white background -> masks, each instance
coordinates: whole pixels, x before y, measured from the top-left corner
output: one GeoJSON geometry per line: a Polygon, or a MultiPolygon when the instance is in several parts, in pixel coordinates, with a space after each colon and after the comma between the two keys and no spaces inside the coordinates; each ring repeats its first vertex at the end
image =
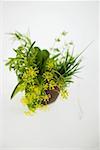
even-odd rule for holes
{"type": "Polygon", "coordinates": [[[87,148],[94,148],[98,150],[98,85],[98,16],[98,2],[3,2],[2,12],[3,16],[2,27],[3,37],[2,62],[2,92],[3,92],[1,100],[1,119],[2,123],[0,127],[1,127],[1,140],[0,146],[3,148],[29,148],[33,147],[58,148],[83,148],[84,150],[87,148]],[[9,72],[8,68],[4,66],[5,60],[9,57],[14,56],[11,48],[15,46],[9,38],[7,33],[15,31],[16,30],[24,33],[30,30],[30,33],[33,40],[36,40],[38,45],[43,48],[49,48],[53,43],[54,38],[61,32],[65,30],[69,32],[69,39],[73,40],[76,44],[76,52],[83,50],[91,41],[94,41],[84,54],[83,61],[83,65],[85,66],[79,75],[83,79],[75,79],[75,83],[69,88],[70,95],[68,100],[63,102],[59,96],[58,101],[51,105],[49,109],[45,112],[41,111],[37,112],[34,116],[30,117],[26,117],[23,113],[24,109],[20,102],[21,94],[16,96],[13,101],[10,101],[10,95],[13,89],[17,82],[15,74],[13,72],[9,72]]]}

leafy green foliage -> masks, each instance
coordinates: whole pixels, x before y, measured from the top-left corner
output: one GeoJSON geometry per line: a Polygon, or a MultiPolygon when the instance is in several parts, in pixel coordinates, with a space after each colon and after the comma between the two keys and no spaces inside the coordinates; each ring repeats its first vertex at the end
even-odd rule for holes
{"type": "MultiPolygon", "coordinates": [[[[73,51],[71,53],[70,48],[70,46],[73,46],[73,41],[68,43],[64,45],[68,47],[61,48],[65,50],[64,56],[62,56],[63,52],[61,52],[61,49],[56,47],[52,47],[52,51],[56,52],[52,56],[48,49],[41,49],[37,46],[35,41],[32,42],[30,36],[28,35],[24,35],[18,32],[13,32],[15,33],[11,33],[12,37],[19,42],[18,47],[13,49],[16,55],[12,58],[9,58],[7,63],[5,64],[8,65],[10,70],[14,70],[18,78],[18,83],[15,87],[12,93],[11,98],[12,99],[17,93],[21,91],[25,91],[25,95],[21,102],[26,105],[27,105],[28,109],[33,112],[38,108],[42,107],[44,105],[42,104],[47,104],[50,99],[51,95],[46,93],[46,91],[60,89],[56,91],[63,93],[61,94],[64,95],[68,95],[68,92],[64,89],[66,88],[68,84],[72,83],[73,81],[72,77],[80,70],[80,66],[81,60],[80,56],[83,52],[76,56],[74,56],[73,51]]],[[[56,38],[55,42],[60,43],[61,41],[61,37],[67,35],[67,32],[63,31],[65,32],[62,32],[60,37],[56,38]]]]}

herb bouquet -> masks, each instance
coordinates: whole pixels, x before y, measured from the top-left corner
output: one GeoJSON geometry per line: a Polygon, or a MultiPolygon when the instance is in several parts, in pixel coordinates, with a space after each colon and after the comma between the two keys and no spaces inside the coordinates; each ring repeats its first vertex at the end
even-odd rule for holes
{"type": "Polygon", "coordinates": [[[55,39],[55,43],[53,47],[49,50],[45,49],[41,49],[37,46],[35,40],[33,43],[29,35],[25,35],[18,32],[14,32],[16,33],[11,33],[14,39],[18,41],[18,47],[15,49],[13,49],[16,54],[17,55],[13,58],[9,58],[8,62],[5,64],[8,65],[10,70],[14,70],[18,79],[18,83],[14,89],[11,96],[11,100],[19,91],[24,91],[24,96],[21,101],[24,105],[28,107],[28,112],[26,112],[26,114],[30,114],[40,108],[53,102],[57,99],[58,95],[61,94],[64,98],[68,98],[68,93],[67,88],[73,81],[72,77],[80,70],[80,64],[81,60],[80,56],[82,52],[80,54],[76,55],[73,54],[74,46],[72,42],[68,42],[64,43],[62,48],[58,48],[59,43],[61,42],[63,37],[68,33],[66,32],[62,32],[59,38],[55,39]]]}

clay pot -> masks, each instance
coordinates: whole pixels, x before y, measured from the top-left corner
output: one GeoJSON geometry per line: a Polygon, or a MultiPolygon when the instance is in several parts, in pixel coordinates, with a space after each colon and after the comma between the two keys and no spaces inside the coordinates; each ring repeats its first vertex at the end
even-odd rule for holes
{"type": "Polygon", "coordinates": [[[55,102],[59,94],[59,90],[60,91],[58,87],[54,87],[56,88],[53,90],[46,90],[46,94],[50,94],[51,95],[51,99],[50,97],[49,100],[45,102],[44,100],[42,103],[44,105],[50,104],[54,102],[55,102]]]}

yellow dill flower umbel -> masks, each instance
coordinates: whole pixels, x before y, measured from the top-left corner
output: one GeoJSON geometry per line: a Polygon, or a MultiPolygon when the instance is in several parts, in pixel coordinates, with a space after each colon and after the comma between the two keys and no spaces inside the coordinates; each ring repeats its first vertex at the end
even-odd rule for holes
{"type": "Polygon", "coordinates": [[[24,96],[21,100],[21,102],[23,105],[27,105],[29,102],[27,98],[25,97],[24,96]]]}
{"type": "Polygon", "coordinates": [[[31,68],[29,68],[28,73],[28,75],[33,77],[34,79],[37,75],[38,72],[39,74],[39,72],[35,66],[34,70],[31,66],[31,68]]]}
{"type": "Polygon", "coordinates": [[[24,73],[22,78],[24,79],[22,80],[27,80],[29,77],[36,78],[38,73],[39,73],[38,67],[37,69],[35,66],[34,70],[31,66],[28,70],[27,68],[27,71],[24,73]]]}
{"type": "Polygon", "coordinates": [[[52,97],[51,96],[50,94],[47,94],[43,96],[43,99],[46,103],[46,101],[50,101],[48,100],[52,97]]]}
{"type": "Polygon", "coordinates": [[[56,84],[54,80],[51,80],[49,83],[49,88],[50,90],[55,89],[56,84]]]}
{"type": "Polygon", "coordinates": [[[68,90],[64,90],[66,89],[62,90],[61,89],[61,94],[62,98],[68,98],[69,95],[68,90]]]}
{"type": "Polygon", "coordinates": [[[54,65],[54,60],[50,59],[47,63],[47,69],[50,70],[54,68],[55,64],[54,65]]]}
{"type": "Polygon", "coordinates": [[[53,80],[53,74],[51,72],[47,71],[43,74],[44,79],[50,81],[52,78],[53,80]]]}
{"type": "Polygon", "coordinates": [[[28,94],[27,95],[27,99],[28,99],[30,103],[35,99],[38,99],[39,98],[38,94],[37,96],[35,92],[33,92],[28,94]]]}
{"type": "Polygon", "coordinates": [[[40,95],[41,91],[40,87],[36,85],[35,87],[34,85],[33,91],[34,91],[36,95],[40,95]]]}
{"type": "Polygon", "coordinates": [[[48,87],[48,83],[46,83],[47,84],[44,84],[43,88],[45,89],[43,90],[47,90],[49,86],[48,87]]]}

